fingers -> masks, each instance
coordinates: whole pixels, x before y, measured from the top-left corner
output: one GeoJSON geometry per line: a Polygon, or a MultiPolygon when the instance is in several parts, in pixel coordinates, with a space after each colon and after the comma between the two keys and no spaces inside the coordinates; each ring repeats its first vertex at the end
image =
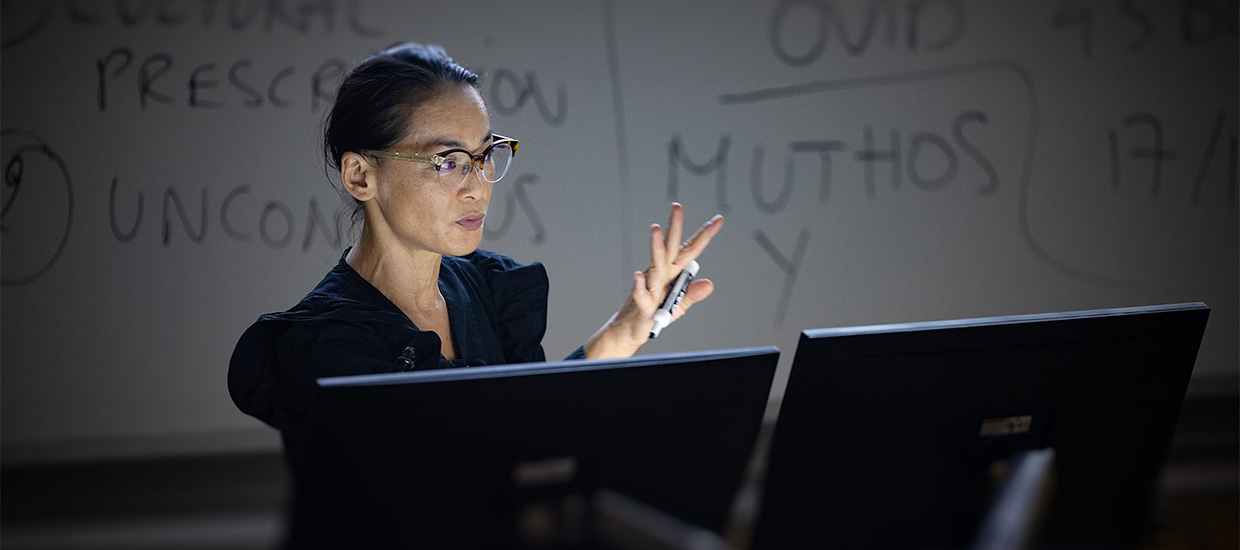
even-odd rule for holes
{"type": "MultiPolygon", "coordinates": [[[[723,217],[717,214],[705,222],[685,242],[680,240],[683,233],[684,215],[683,205],[673,201],[667,227],[662,227],[657,224],[651,226],[650,240],[651,262],[648,268],[641,274],[647,301],[653,303],[653,307],[658,307],[657,303],[667,291],[668,284],[691,262],[701,255],[723,226],[723,217]]],[[[713,291],[713,285],[707,280],[703,283],[692,283],[690,287],[692,294],[685,297],[694,301],[702,300],[713,291]]],[[[683,306],[677,310],[684,311],[688,306],[683,306]]]]}
{"type": "Polygon", "coordinates": [[[683,212],[683,206],[677,202],[673,202],[668,224],[667,235],[665,242],[666,258],[673,261],[677,259],[680,248],[682,234],[684,213],[683,212]]]}
{"type": "Polygon", "coordinates": [[[656,267],[664,265],[667,261],[666,245],[662,230],[658,224],[651,225],[651,240],[650,244],[651,258],[651,267],[656,267]]]}
{"type": "Polygon", "coordinates": [[[723,217],[717,214],[708,220],[693,233],[687,240],[681,241],[683,233],[684,217],[683,205],[673,201],[666,230],[656,224],[651,226],[651,267],[657,268],[670,263],[682,268],[701,254],[716,234],[722,229],[723,217]]]}
{"type": "Polygon", "coordinates": [[[638,270],[634,275],[634,285],[631,291],[632,298],[640,311],[652,311],[658,307],[653,297],[648,289],[645,274],[638,270]]]}
{"type": "Polygon", "coordinates": [[[724,219],[721,215],[716,214],[695,231],[695,232],[686,242],[685,246],[679,250],[674,263],[679,266],[686,265],[700,255],[722,228],[724,219]]]}
{"type": "Polygon", "coordinates": [[[651,263],[643,275],[649,291],[654,292],[666,284],[667,271],[666,267],[668,261],[666,250],[663,230],[657,223],[651,226],[651,263]]]}

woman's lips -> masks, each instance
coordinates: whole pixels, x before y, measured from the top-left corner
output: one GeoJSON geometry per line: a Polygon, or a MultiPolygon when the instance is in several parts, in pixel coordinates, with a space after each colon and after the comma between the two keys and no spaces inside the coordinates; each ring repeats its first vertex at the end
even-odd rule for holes
{"type": "Polygon", "coordinates": [[[472,214],[463,218],[459,219],[456,223],[468,231],[473,231],[479,229],[482,225],[486,214],[472,214]]]}

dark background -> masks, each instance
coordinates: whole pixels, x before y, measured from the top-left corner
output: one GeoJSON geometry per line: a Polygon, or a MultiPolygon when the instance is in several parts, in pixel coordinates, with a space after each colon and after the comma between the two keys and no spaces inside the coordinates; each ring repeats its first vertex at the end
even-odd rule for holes
{"type": "Polygon", "coordinates": [[[646,225],[664,221],[669,200],[684,201],[692,224],[721,211],[728,223],[701,263],[719,291],[643,353],[775,344],[785,351],[769,410],[776,411],[800,329],[1199,301],[1213,308],[1162,487],[1165,521],[1150,537],[1155,547],[1236,547],[1240,227],[1237,215],[1237,3],[1218,0],[1017,2],[946,0],[502,3],[183,1],[160,2],[4,2],[2,18],[3,207],[0,414],[4,491],[3,543],[7,547],[267,547],[279,531],[279,506],[288,491],[275,432],[234,409],[223,384],[229,355],[239,333],[260,314],[290,307],[336,260],[352,234],[317,150],[318,128],[340,72],[375,50],[403,40],[438,43],[480,73],[496,131],[523,140],[517,165],[493,196],[483,247],[547,265],[552,284],[548,357],[562,357],[581,343],[619,305],[630,273],[644,264],[646,225]]]}

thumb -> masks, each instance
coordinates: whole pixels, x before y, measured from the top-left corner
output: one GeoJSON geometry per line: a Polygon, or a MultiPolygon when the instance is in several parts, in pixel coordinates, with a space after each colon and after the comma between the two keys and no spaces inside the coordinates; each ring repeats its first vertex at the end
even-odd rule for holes
{"type": "Polygon", "coordinates": [[[714,290],[713,282],[709,279],[696,279],[689,284],[681,301],[673,317],[674,319],[678,319],[686,313],[694,304],[703,300],[710,296],[714,290]]]}

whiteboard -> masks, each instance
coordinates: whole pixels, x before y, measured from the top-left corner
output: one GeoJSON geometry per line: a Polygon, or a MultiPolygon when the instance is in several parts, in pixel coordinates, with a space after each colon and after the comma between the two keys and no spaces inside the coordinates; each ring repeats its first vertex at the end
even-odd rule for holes
{"type": "Polygon", "coordinates": [[[645,266],[648,224],[665,223],[669,202],[682,201],[693,225],[722,212],[726,227],[700,262],[718,292],[641,351],[649,353],[777,344],[784,352],[773,401],[777,403],[802,329],[1199,301],[1213,308],[1190,391],[1234,390],[1237,374],[1240,247],[1237,201],[1237,16],[1234,2],[1037,2],[956,0],[436,3],[357,0],[172,2],[6,2],[2,24],[3,117],[2,368],[0,428],[6,461],[275,449],[276,433],[233,407],[224,384],[229,356],[240,333],[260,314],[290,308],[333,266],[353,235],[339,215],[344,205],[322,166],[319,126],[343,69],[399,40],[442,44],[458,61],[479,72],[495,130],[523,142],[513,172],[495,188],[482,247],[546,266],[552,283],[546,353],[556,359],[575,349],[620,305],[634,271],[645,266]]]}

